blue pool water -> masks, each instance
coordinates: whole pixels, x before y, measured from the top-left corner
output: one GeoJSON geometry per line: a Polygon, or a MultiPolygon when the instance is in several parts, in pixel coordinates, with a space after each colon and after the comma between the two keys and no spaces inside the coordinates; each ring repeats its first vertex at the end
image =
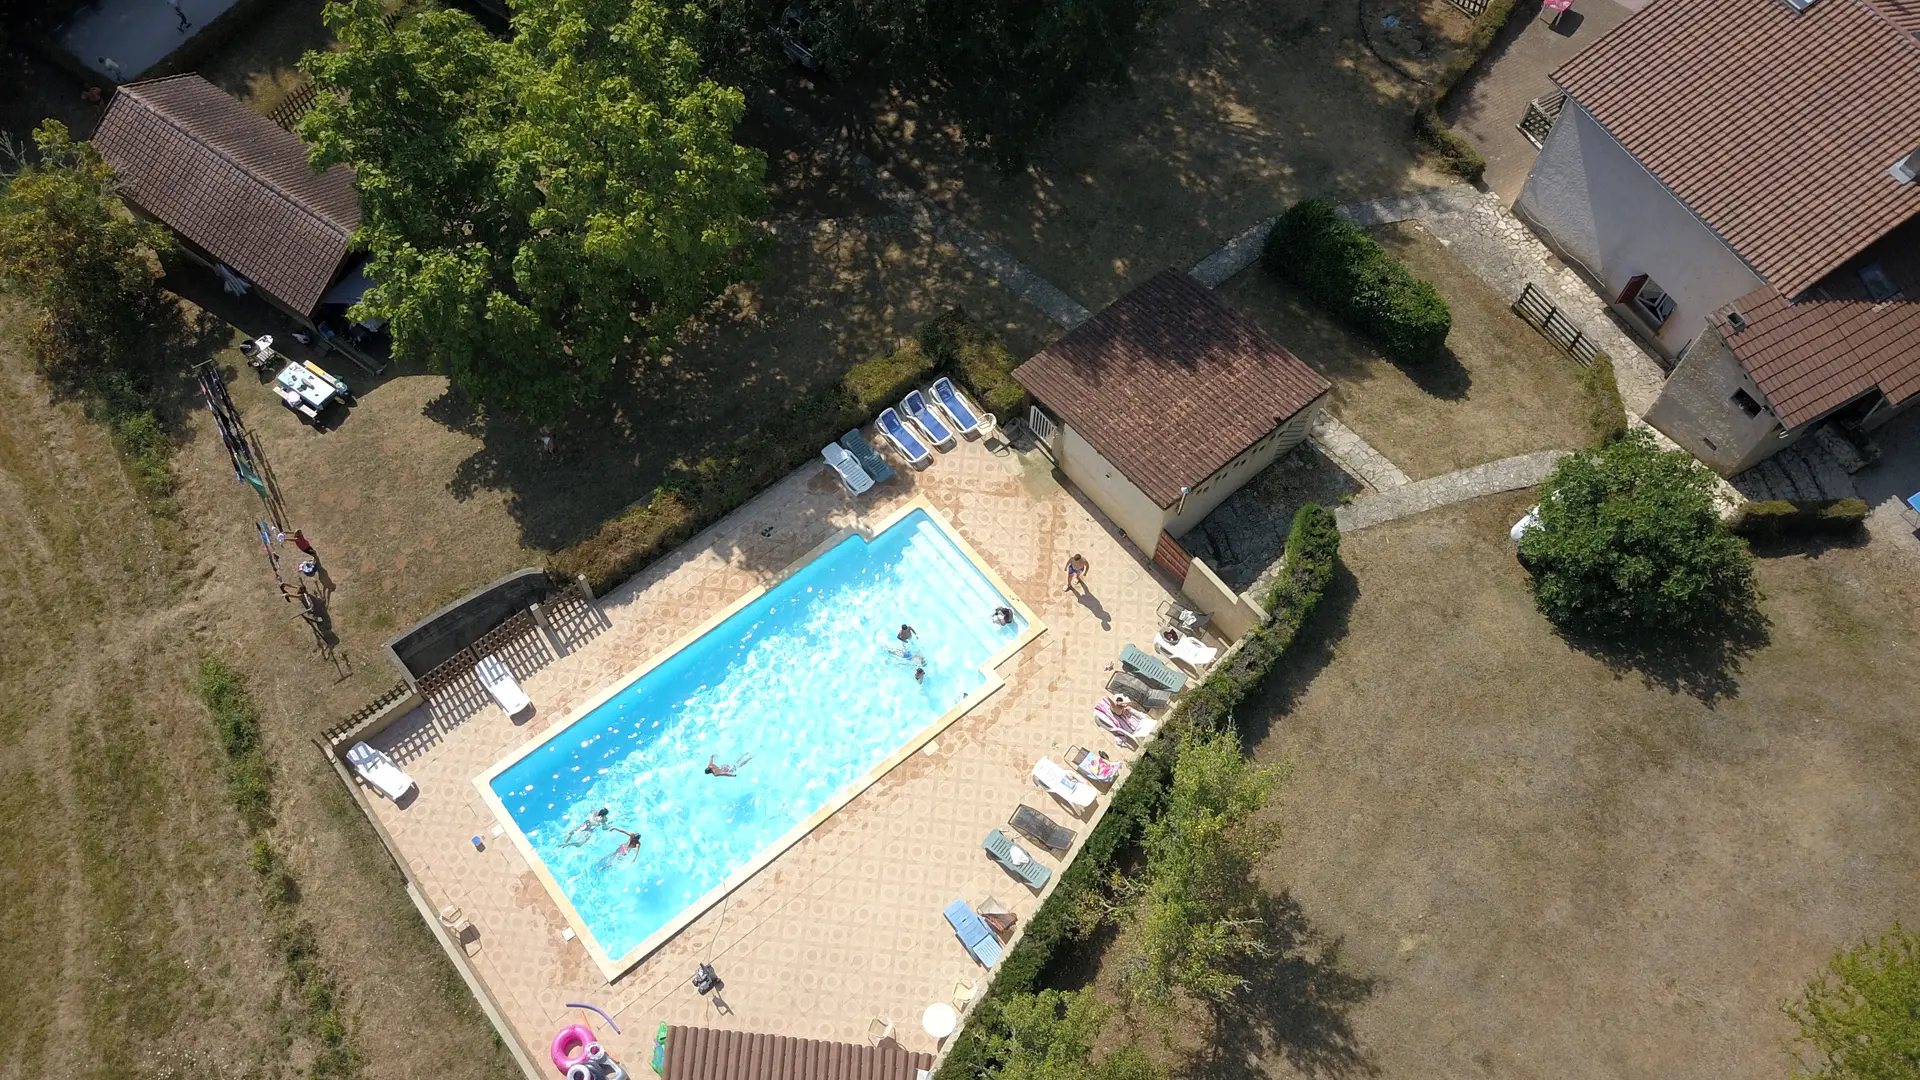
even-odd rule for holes
{"type": "Polygon", "coordinates": [[[985,682],[984,661],[1020,635],[1025,621],[995,627],[990,613],[1008,602],[927,516],[918,509],[872,540],[850,536],[492,778],[491,786],[610,958],[621,958],[985,682]],[[568,830],[604,805],[611,825],[642,834],[638,856],[604,863],[624,838],[603,828],[580,843],[565,843],[568,830]],[[902,622],[913,625],[927,676],[916,683],[915,664],[890,654],[902,622]],[[709,757],[729,764],[751,755],[734,778],[706,775],[709,757]]]}

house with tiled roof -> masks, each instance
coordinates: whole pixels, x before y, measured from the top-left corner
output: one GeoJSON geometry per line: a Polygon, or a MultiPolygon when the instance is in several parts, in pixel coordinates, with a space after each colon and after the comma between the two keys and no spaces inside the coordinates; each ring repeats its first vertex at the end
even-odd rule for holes
{"type": "Polygon", "coordinates": [[[1567,98],[1514,209],[1596,285],[1623,320],[1672,365],[1668,381],[1645,419],[1725,476],[1749,468],[1827,421],[1858,432],[1877,427],[1920,397],[1920,0],[1656,0],[1553,73],[1567,98]]]}
{"type": "Polygon", "coordinates": [[[1012,376],[1040,403],[1029,418],[1059,469],[1145,553],[1182,581],[1185,592],[1235,637],[1252,623],[1234,623],[1235,597],[1222,583],[1194,580],[1212,575],[1174,543],[1240,487],[1305,438],[1331,392],[1330,383],[1249,319],[1179,269],[1157,274],[1016,368],[1012,376]]]}
{"type": "Polygon", "coordinates": [[[364,278],[350,274],[350,241],[361,220],[353,173],[344,165],[316,173],[309,164],[307,147],[295,136],[196,74],[188,74],[119,86],[91,141],[120,178],[122,198],[135,210],[170,227],[187,255],[212,267],[223,267],[265,300],[304,321],[313,321],[327,304],[344,309],[365,289],[364,278]],[[344,293],[334,286],[356,286],[344,293]]]}

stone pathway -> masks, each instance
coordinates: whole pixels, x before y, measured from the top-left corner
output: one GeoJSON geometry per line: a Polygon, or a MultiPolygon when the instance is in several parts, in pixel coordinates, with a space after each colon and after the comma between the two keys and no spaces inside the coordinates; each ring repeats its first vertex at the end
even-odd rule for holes
{"type": "Polygon", "coordinates": [[[1545,480],[1566,451],[1546,450],[1495,461],[1363,496],[1336,510],[1337,527],[1344,533],[1475,498],[1534,486],[1545,480]]]}
{"type": "Polygon", "coordinates": [[[1325,455],[1347,472],[1378,492],[1403,487],[1409,483],[1409,476],[1355,432],[1329,413],[1323,410],[1310,432],[1311,439],[1325,455]]]}
{"type": "Polygon", "coordinates": [[[1006,288],[1064,327],[1072,328],[1092,317],[1088,310],[981,233],[925,199],[834,134],[822,128],[772,91],[764,91],[755,103],[766,117],[799,135],[807,144],[834,158],[834,162],[876,196],[904,213],[917,225],[930,231],[938,240],[953,245],[1006,288]]]}

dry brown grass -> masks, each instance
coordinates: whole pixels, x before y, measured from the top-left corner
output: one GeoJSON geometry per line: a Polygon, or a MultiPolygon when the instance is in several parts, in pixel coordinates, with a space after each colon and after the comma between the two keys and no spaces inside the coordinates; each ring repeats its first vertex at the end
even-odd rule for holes
{"type": "Polygon", "coordinates": [[[1366,340],[1335,321],[1299,291],[1256,265],[1222,286],[1221,293],[1334,384],[1331,411],[1415,480],[1542,448],[1576,449],[1590,441],[1579,368],[1509,310],[1507,302],[1454,258],[1417,222],[1375,229],[1376,237],[1418,277],[1433,282],[1449,303],[1453,318],[1447,357],[1422,365],[1397,365],[1366,340]]]}
{"type": "Polygon", "coordinates": [[[1920,593],[1907,556],[1884,543],[1760,559],[1771,640],[1730,674],[1733,691],[1713,704],[1567,646],[1535,611],[1505,533],[1533,497],[1522,492],[1472,502],[1347,535],[1342,552],[1352,576],[1332,598],[1263,701],[1245,711],[1268,728],[1255,753],[1264,761],[1288,755],[1295,767],[1278,806],[1287,834],[1262,874],[1275,893],[1283,954],[1258,966],[1250,993],[1218,1024],[1196,1014],[1163,1046],[1164,1024],[1147,1023],[1145,1042],[1205,1076],[1683,1076],[1737,1079],[1786,1074],[1779,1040],[1790,1033],[1777,1008],[1840,947],[1914,914],[1912,884],[1920,878],[1920,745],[1911,732],[1907,673],[1920,638],[1920,593]]]}
{"type": "MultiPolygon", "coordinates": [[[[1133,64],[1130,86],[1088,88],[1034,147],[1027,168],[1010,176],[966,156],[945,119],[909,96],[857,86],[818,88],[799,80],[786,90],[793,102],[831,125],[856,133],[863,148],[1093,311],[1166,266],[1188,267],[1244,229],[1301,197],[1323,194],[1344,202],[1444,183],[1443,176],[1420,167],[1410,140],[1415,86],[1373,57],[1360,37],[1358,0],[1181,0],[1133,64]]],[[[1470,25],[1465,16],[1442,0],[1394,7],[1405,29],[1389,32],[1378,27],[1387,7],[1364,4],[1380,48],[1419,75],[1439,70],[1470,25]],[[1427,59],[1416,56],[1422,38],[1432,44],[1427,59]]]]}

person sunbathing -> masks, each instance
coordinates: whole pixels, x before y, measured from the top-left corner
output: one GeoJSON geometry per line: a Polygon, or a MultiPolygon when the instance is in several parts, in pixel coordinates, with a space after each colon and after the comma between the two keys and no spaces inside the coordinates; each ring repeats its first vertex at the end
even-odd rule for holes
{"type": "Polygon", "coordinates": [[[640,834],[616,827],[609,826],[610,831],[621,833],[628,838],[614,851],[601,859],[596,866],[604,868],[622,859],[636,855],[640,847],[641,838],[640,834]]]}
{"type": "Polygon", "coordinates": [[[608,807],[602,807],[589,814],[585,820],[575,826],[565,835],[560,843],[567,846],[577,846],[586,842],[596,830],[607,825],[610,814],[608,807]]]}
{"type": "Polygon", "coordinates": [[[1138,731],[1144,722],[1150,722],[1151,718],[1139,709],[1123,693],[1105,696],[1102,700],[1114,722],[1130,733],[1138,731]]]}

